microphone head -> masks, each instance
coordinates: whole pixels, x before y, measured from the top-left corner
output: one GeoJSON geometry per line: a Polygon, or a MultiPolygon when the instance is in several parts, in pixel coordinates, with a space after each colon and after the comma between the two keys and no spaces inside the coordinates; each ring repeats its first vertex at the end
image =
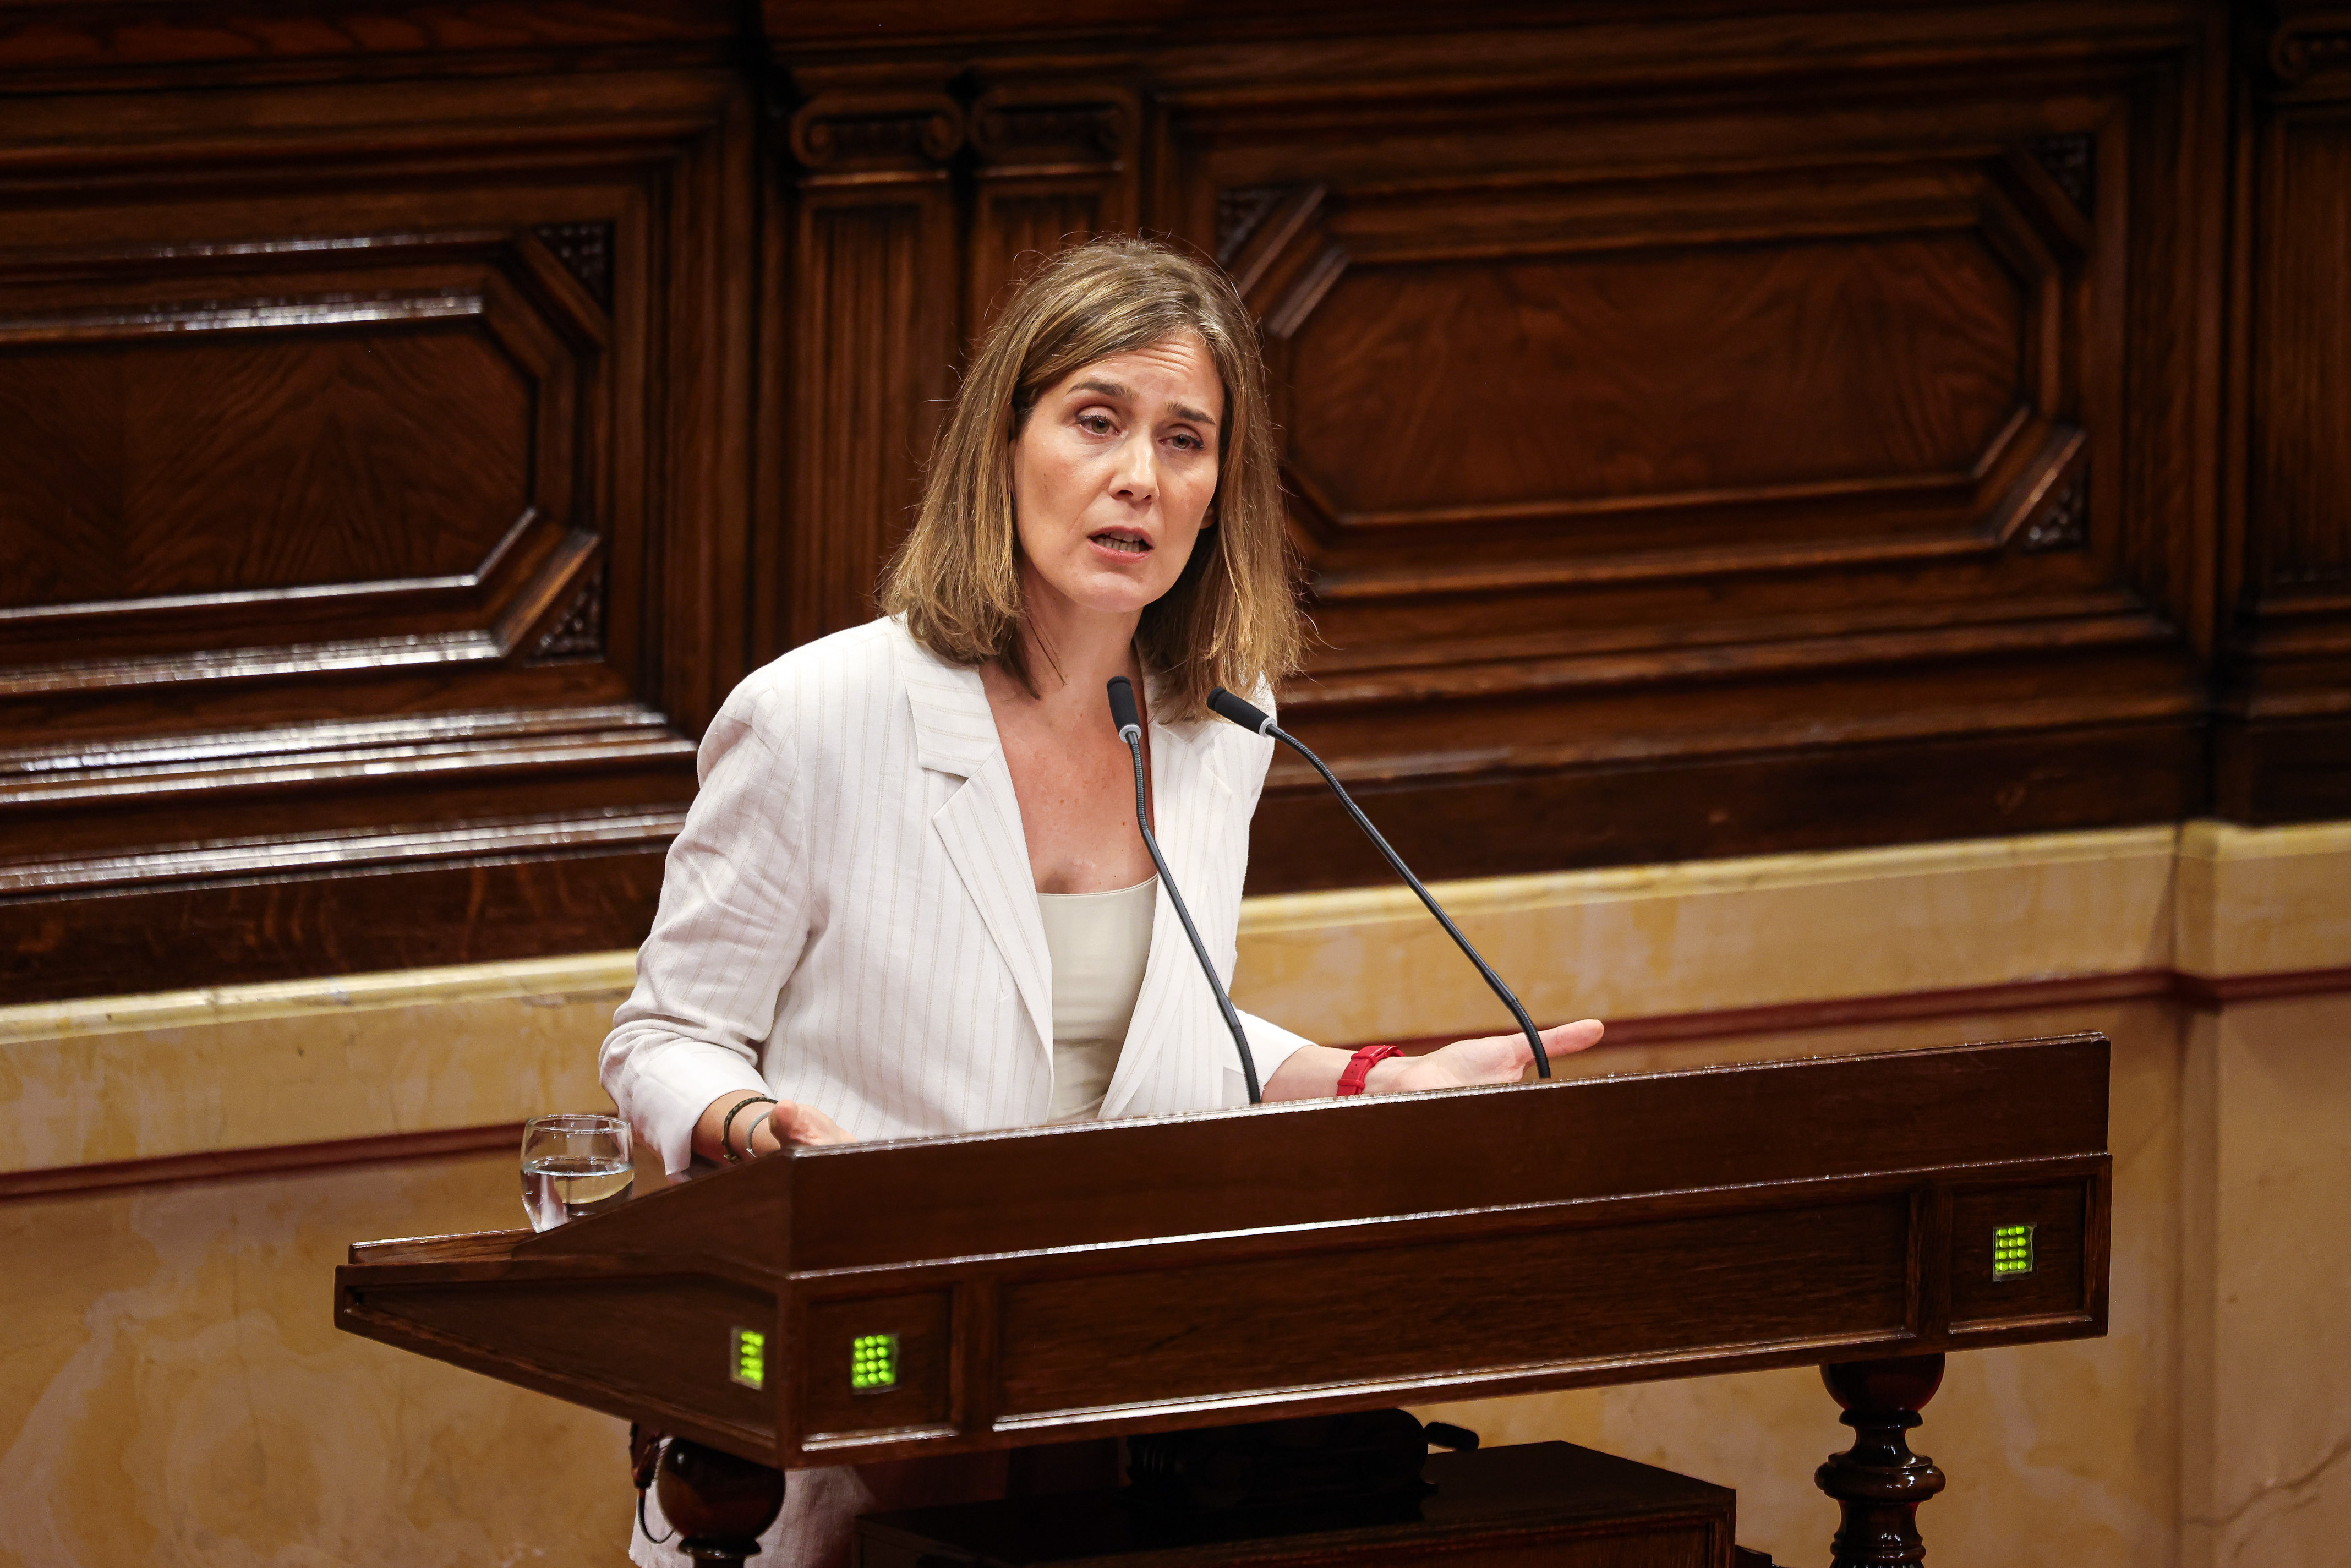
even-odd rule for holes
{"type": "Polygon", "coordinates": [[[1108,699],[1113,722],[1123,739],[1139,739],[1142,732],[1138,707],[1131,683],[1124,675],[1113,676],[1108,683],[1108,699]]]}
{"type": "Polygon", "coordinates": [[[1212,691],[1207,699],[1207,704],[1211,710],[1229,721],[1260,735],[1269,733],[1273,726],[1272,718],[1255,706],[1219,685],[1212,691]]]}

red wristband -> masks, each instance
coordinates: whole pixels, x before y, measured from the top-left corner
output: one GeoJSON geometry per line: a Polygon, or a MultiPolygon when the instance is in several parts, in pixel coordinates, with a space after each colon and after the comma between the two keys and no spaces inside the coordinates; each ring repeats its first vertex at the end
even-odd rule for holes
{"type": "Polygon", "coordinates": [[[1368,1073],[1374,1065],[1389,1057],[1403,1054],[1401,1049],[1393,1045],[1375,1045],[1363,1048],[1353,1053],[1339,1079],[1335,1093],[1342,1097],[1356,1095],[1364,1092],[1368,1073]]]}

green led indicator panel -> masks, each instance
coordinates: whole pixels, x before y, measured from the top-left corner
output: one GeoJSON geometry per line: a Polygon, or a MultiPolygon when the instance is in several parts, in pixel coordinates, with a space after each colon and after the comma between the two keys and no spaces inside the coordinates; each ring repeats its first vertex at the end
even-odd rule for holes
{"type": "Polygon", "coordinates": [[[852,1341],[851,1376],[852,1392],[859,1394],[879,1394],[893,1389],[897,1382],[899,1357],[899,1335],[883,1333],[856,1336],[852,1341]]]}
{"type": "Polygon", "coordinates": [[[763,1332],[737,1327],[731,1331],[733,1349],[730,1377],[735,1384],[754,1389],[762,1389],[764,1385],[765,1336],[763,1332]]]}
{"type": "Polygon", "coordinates": [[[2035,1270],[2034,1228],[2029,1225],[2008,1225],[1995,1228],[1992,1274],[1995,1281],[2028,1275],[2035,1270]]]}

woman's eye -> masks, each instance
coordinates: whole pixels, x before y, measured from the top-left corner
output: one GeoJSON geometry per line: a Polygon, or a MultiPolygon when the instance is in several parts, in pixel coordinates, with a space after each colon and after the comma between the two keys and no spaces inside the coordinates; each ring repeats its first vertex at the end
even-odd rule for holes
{"type": "Polygon", "coordinates": [[[1177,433],[1172,439],[1182,449],[1187,451],[1199,451],[1205,449],[1205,444],[1197,436],[1188,433],[1177,433]]]}
{"type": "Polygon", "coordinates": [[[1113,423],[1107,415],[1097,413],[1081,414],[1078,422],[1082,428],[1092,434],[1110,434],[1113,423]]]}

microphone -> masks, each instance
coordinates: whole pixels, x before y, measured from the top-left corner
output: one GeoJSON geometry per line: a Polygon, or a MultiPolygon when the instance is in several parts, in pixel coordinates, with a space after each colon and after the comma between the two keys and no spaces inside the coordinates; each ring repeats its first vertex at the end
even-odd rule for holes
{"type": "Polygon", "coordinates": [[[1517,998],[1481,956],[1443,909],[1364,813],[1328,767],[1312,751],[1280,727],[1272,717],[1219,685],[1208,696],[1208,706],[1220,716],[1253,732],[1280,741],[1305,758],[1331,788],[1364,834],[1402,877],[1477,968],[1496,995],[1509,1007],[1530,1042],[1541,1079],[1552,1077],[1548,1056],[1535,1026],[1517,998]]]}
{"type": "Polygon", "coordinates": [[[1130,751],[1135,784],[1136,819],[1143,841],[1216,998],[1237,1048],[1250,1104],[1262,1104],[1260,1088],[1251,1051],[1237,1013],[1189,915],[1149,824],[1140,716],[1131,683],[1123,674],[1108,681],[1108,696],[1112,716],[1119,735],[1130,751]]]}

